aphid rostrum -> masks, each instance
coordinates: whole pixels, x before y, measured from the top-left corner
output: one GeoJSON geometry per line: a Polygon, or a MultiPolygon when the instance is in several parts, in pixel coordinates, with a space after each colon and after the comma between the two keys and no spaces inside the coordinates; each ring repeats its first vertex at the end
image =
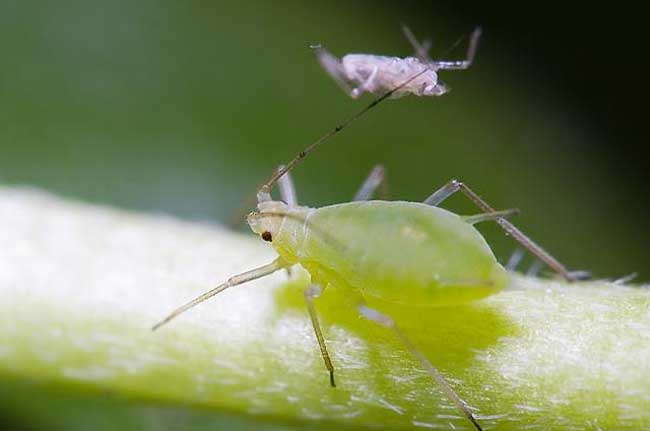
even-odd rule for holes
{"type": "Polygon", "coordinates": [[[461,70],[469,68],[473,62],[482,30],[478,26],[471,34],[465,60],[455,61],[432,60],[428,55],[429,43],[420,44],[408,28],[403,26],[403,32],[415,50],[415,56],[402,58],[391,56],[364,54],[348,54],[339,59],[319,45],[312,47],[319,61],[324,69],[348,95],[354,98],[358,97],[367,92],[380,95],[393,89],[409,77],[423,72],[418,78],[401,87],[399,91],[392,92],[391,97],[396,98],[411,94],[418,96],[439,96],[448,92],[449,88],[439,80],[437,72],[441,70],[461,70]]]}
{"type": "Polygon", "coordinates": [[[387,303],[433,307],[452,304],[461,304],[481,299],[503,289],[509,282],[509,274],[498,262],[485,240],[472,225],[482,221],[494,220],[508,233],[542,261],[568,280],[574,279],[563,265],[505,219],[515,210],[496,211],[461,181],[452,180],[421,202],[410,202],[371,200],[374,191],[383,181],[383,169],[377,166],[362,185],[352,202],[318,208],[299,207],[288,173],[312,151],[368,111],[415,81],[425,70],[410,77],[372,102],[358,113],[332,129],[302,151],[285,166],[281,166],[257,192],[257,210],[248,215],[247,220],[252,230],[276,249],[278,256],[273,262],[231,277],[227,281],[180,307],[154,326],[154,330],[191,308],[227,289],[296,265],[302,265],[311,275],[311,283],[304,292],[306,304],[325,365],[329,373],[331,387],[335,387],[334,368],[320,326],[314,300],[330,286],[346,289],[354,299],[360,316],[390,329],[422,366],[445,394],[478,430],[482,429],[468,405],[447,382],[444,377],[407,337],[386,311],[370,308],[363,298],[376,297],[387,303]],[[460,191],[483,211],[478,215],[463,217],[438,207],[448,196],[460,191]],[[273,201],[270,191],[277,181],[282,199],[273,201]]]}

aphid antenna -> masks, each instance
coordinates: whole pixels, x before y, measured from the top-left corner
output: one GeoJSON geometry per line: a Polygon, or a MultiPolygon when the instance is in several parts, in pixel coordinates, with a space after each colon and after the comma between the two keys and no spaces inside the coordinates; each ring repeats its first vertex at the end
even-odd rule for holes
{"type": "Polygon", "coordinates": [[[403,82],[374,100],[369,104],[355,114],[350,117],[330,130],[300,152],[288,163],[282,168],[277,170],[263,186],[259,189],[257,194],[258,202],[271,201],[270,193],[273,186],[281,177],[291,170],[304,159],[314,150],[321,145],[372,109],[417,78],[430,70],[426,68],[407,79],[403,82]]]}
{"type": "Polygon", "coordinates": [[[261,278],[288,266],[284,260],[279,257],[269,264],[250,270],[229,278],[226,282],[204,293],[180,307],[176,309],[166,317],[151,328],[153,332],[176,317],[212,297],[231,287],[246,283],[246,282],[261,278]]]}
{"type": "MultiPolygon", "coordinates": [[[[290,266],[283,260],[279,258],[269,264],[234,276],[224,283],[202,294],[174,310],[166,317],[152,327],[153,332],[170,321],[180,315],[229,288],[269,275],[283,268],[287,268],[290,266]]],[[[331,243],[336,247],[343,249],[343,245],[333,237],[322,229],[317,228],[313,223],[309,222],[308,218],[297,214],[278,211],[254,211],[250,216],[264,218],[288,218],[303,222],[308,227],[331,243]]]]}

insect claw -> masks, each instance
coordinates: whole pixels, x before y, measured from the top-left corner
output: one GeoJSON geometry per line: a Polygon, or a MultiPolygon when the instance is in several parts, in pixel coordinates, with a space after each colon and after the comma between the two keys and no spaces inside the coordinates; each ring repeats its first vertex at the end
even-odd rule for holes
{"type": "Polygon", "coordinates": [[[330,375],[330,383],[331,387],[335,388],[336,386],[334,375],[334,371],[332,370],[331,369],[329,373],[330,375]]]}

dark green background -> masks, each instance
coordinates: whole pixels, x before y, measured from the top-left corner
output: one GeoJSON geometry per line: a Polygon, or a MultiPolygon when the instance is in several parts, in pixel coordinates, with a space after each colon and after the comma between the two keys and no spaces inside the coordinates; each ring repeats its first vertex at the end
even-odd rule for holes
{"type": "MultiPolygon", "coordinates": [[[[549,22],[545,29],[524,24],[537,12],[530,10],[514,22],[489,9],[416,3],[128,1],[4,2],[0,14],[0,38],[4,61],[0,73],[0,178],[3,183],[31,184],[73,197],[148,211],[170,212],[184,217],[226,221],[276,164],[287,160],[326,130],[368,102],[348,100],[318,67],[307,46],[319,41],[338,54],[354,51],[406,55],[411,51],[399,32],[400,22],[410,23],[417,35],[434,37],[434,53],[441,53],[476,22],[486,29],[475,68],[467,72],[445,72],[442,77],[455,90],[437,99],[403,99],[385,104],[335,139],[294,172],[304,204],[320,205],[347,200],[373,164],[381,161],[387,166],[392,198],[419,200],[453,176],[465,180],[497,207],[518,207],[523,211],[517,222],[570,267],[593,270],[599,276],[619,276],[636,270],[647,276],[645,246],[650,236],[644,222],[647,197],[633,195],[645,181],[644,170],[629,181],[639,154],[619,154],[630,142],[629,135],[616,139],[600,103],[589,103],[584,82],[572,86],[583,47],[584,33],[594,22],[576,21],[572,34],[556,32],[562,21],[549,22]],[[552,50],[564,34],[564,48],[552,50]]],[[[603,90],[615,85],[605,69],[594,69],[593,101],[630,89],[603,90]]],[[[488,227],[489,238],[503,257],[515,247],[488,227]]],[[[456,202],[450,207],[465,212],[475,211],[456,202]]],[[[597,43],[604,29],[591,27],[597,43]]],[[[593,58],[583,54],[587,66],[593,58]]],[[[453,53],[462,56],[462,46],[453,53]]]]}
{"type": "MultiPolygon", "coordinates": [[[[354,52],[407,55],[411,50],[400,34],[400,22],[408,23],[418,35],[434,38],[434,54],[442,54],[460,36],[481,23],[485,31],[475,66],[468,72],[444,72],[441,78],[454,89],[448,96],[430,99],[409,98],[387,102],[335,138],[294,171],[302,203],[318,206],[348,200],[373,164],[383,162],[387,168],[392,198],[419,201],[453,176],[465,180],[497,208],[519,207],[518,225],[570,267],[591,270],[599,277],[616,277],[639,271],[642,281],[650,277],[645,250],[650,238],[645,219],[649,206],[647,195],[647,137],[645,132],[644,47],[640,14],[622,4],[600,8],[556,4],[512,6],[461,2],[377,2],[99,1],[4,1],[0,2],[0,184],[28,184],[80,199],[146,211],[172,213],[185,218],[227,222],[272,169],[370,101],[350,101],[319,68],[307,46],[318,41],[338,55],[354,52]]],[[[493,226],[482,228],[503,260],[516,246],[493,226]]],[[[457,197],[447,207],[466,213],[476,212],[457,197]]],[[[462,45],[450,55],[462,56],[462,45]]]]}

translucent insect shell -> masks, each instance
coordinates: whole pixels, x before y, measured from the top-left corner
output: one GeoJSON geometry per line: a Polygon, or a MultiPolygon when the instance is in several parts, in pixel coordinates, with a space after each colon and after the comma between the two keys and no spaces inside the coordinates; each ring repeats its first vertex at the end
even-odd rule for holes
{"type": "Polygon", "coordinates": [[[281,202],[272,201],[261,204],[260,212],[248,216],[252,230],[259,234],[266,232],[271,234],[273,246],[287,263],[301,265],[311,273],[313,283],[325,286],[332,284],[355,289],[365,296],[371,296],[387,302],[418,306],[434,306],[458,304],[480,299],[501,290],[508,282],[507,272],[498,262],[481,234],[461,217],[444,209],[420,203],[379,201],[351,202],[314,209],[303,207],[290,208],[281,202]],[[261,217],[255,214],[281,213],[284,217],[261,217]]]}
{"type": "Polygon", "coordinates": [[[365,54],[347,54],[340,60],[320,45],[312,46],[318,60],[324,69],[349,96],[356,98],[366,92],[378,95],[390,93],[390,98],[396,98],[411,94],[417,96],[439,96],[448,92],[449,88],[439,80],[437,72],[441,70],[461,70],[469,68],[473,61],[482,30],[478,26],[471,34],[465,60],[454,61],[434,60],[430,58],[427,52],[430,45],[426,43],[420,43],[408,28],[404,26],[403,31],[415,51],[415,55],[404,58],[388,56],[365,54]]]}
{"type": "Polygon", "coordinates": [[[446,86],[438,81],[437,73],[428,65],[414,57],[403,58],[364,54],[348,54],[343,57],[341,61],[347,80],[363,87],[365,91],[376,94],[384,93],[393,89],[410,77],[421,74],[416,78],[401,88],[392,95],[393,98],[401,97],[408,94],[413,94],[417,96],[438,96],[447,92],[446,86]]]}

